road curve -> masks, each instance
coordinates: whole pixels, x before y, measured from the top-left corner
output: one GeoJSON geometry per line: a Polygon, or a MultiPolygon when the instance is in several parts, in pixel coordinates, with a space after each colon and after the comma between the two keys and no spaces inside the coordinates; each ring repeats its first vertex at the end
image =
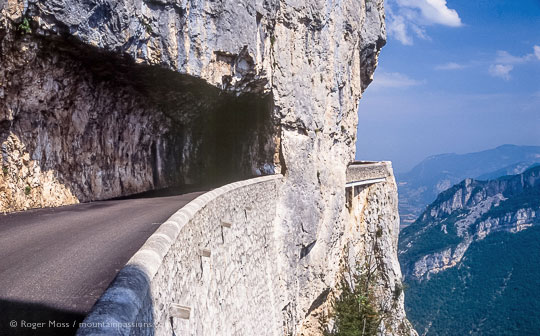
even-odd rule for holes
{"type": "Polygon", "coordinates": [[[77,324],[81,321],[121,268],[159,226],[175,212],[204,192],[194,192],[179,195],[103,201],[53,208],[32,210],[0,216],[0,335],[48,335],[73,334],[77,324]]]}

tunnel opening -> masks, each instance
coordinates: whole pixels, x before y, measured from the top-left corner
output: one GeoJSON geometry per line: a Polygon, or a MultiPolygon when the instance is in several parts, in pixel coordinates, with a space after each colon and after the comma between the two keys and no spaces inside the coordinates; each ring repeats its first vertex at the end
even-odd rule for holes
{"type": "Polygon", "coordinates": [[[135,63],[132,59],[65,39],[8,34],[1,35],[0,110],[0,142],[2,149],[0,183],[0,210],[7,211],[33,207],[61,205],[69,203],[119,197],[151,190],[186,185],[211,187],[254,176],[275,173],[276,129],[272,117],[272,98],[271,94],[237,93],[227,92],[209,84],[202,79],[176,72],[163,67],[135,63]],[[54,198],[56,203],[48,202],[47,198],[54,198]]]}

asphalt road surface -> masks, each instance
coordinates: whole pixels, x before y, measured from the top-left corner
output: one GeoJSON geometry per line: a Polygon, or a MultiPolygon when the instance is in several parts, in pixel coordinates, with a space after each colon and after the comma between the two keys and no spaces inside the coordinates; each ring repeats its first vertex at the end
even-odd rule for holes
{"type": "Polygon", "coordinates": [[[137,198],[103,201],[53,208],[32,210],[0,216],[0,335],[49,335],[74,334],[77,324],[81,322],[118,272],[154,231],[175,212],[203,192],[194,192],[173,196],[141,196],[137,198]]]}

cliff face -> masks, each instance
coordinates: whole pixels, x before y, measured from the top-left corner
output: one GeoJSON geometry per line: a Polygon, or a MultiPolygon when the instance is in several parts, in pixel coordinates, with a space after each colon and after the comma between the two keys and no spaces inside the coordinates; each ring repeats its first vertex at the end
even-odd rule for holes
{"type": "MultiPolygon", "coordinates": [[[[10,0],[2,3],[0,95],[0,127],[3,173],[0,182],[0,210],[7,211],[112,197],[176,184],[220,182],[264,174],[283,173],[285,177],[277,213],[276,227],[279,257],[276,262],[283,289],[277,309],[282,311],[283,332],[288,334],[300,331],[317,299],[335,285],[344,246],[362,241],[343,238],[346,228],[356,225],[345,205],[345,166],[354,159],[358,98],[371,81],[379,52],[385,41],[383,1],[266,0],[252,1],[125,0],[89,0],[22,1],[10,0]]],[[[396,229],[385,237],[388,246],[395,245],[396,229]]],[[[404,318],[402,304],[395,307],[398,321],[404,318]]],[[[391,258],[396,253],[392,248],[381,252],[391,258]]]]}
{"type": "MultiPolygon", "coordinates": [[[[262,92],[261,80],[253,78],[254,61],[242,41],[234,54],[208,47],[212,65],[226,72],[233,68],[247,78],[241,83],[224,73],[204,76],[200,72],[213,70],[199,68],[185,71],[169,63],[173,57],[177,62],[181,56],[148,54],[142,41],[151,45],[169,37],[179,27],[173,26],[162,32],[156,27],[154,33],[140,16],[140,9],[149,15],[154,12],[143,3],[112,3],[85,7],[76,2],[60,3],[47,1],[26,3],[13,1],[4,4],[2,14],[1,45],[2,49],[0,79],[1,94],[0,117],[0,140],[3,148],[0,211],[10,211],[42,206],[52,206],[113,197],[182,184],[221,184],[227,181],[275,172],[276,132],[272,118],[273,108],[271,94],[262,92]],[[225,82],[236,82],[236,89],[225,89],[207,77],[215,75],[225,82]],[[141,49],[129,49],[136,36],[142,39],[136,43],[144,50],[144,58],[138,58],[141,49]],[[117,31],[118,19],[124,30],[117,31]],[[117,46],[124,37],[122,48],[117,46]]],[[[180,20],[186,19],[165,5],[156,9],[155,25],[162,20],[161,11],[180,20]]],[[[203,41],[208,40],[195,33],[194,40],[203,41]]]]}
{"type": "Polygon", "coordinates": [[[285,168],[313,188],[318,184],[317,171],[322,172],[321,183],[331,186],[343,181],[343,173],[327,175],[337,162],[342,168],[353,156],[356,127],[356,106],[362,90],[369,84],[379,50],[385,42],[382,4],[349,2],[334,4],[323,1],[304,2],[152,1],[92,1],[83,3],[74,1],[7,1],[2,4],[2,82],[1,128],[4,148],[3,164],[9,172],[4,175],[7,194],[12,195],[2,203],[2,210],[16,210],[34,206],[55,205],[121,195],[169,185],[175,182],[198,182],[210,173],[234,179],[233,172],[241,171],[243,176],[277,172],[285,168]],[[49,204],[50,195],[39,197],[51,188],[65,191],[69,195],[49,204]],[[34,148],[38,137],[65,141],[45,148],[34,148]],[[242,133],[241,139],[233,139],[218,150],[211,148],[216,139],[236,138],[242,133]],[[20,187],[31,187],[33,203],[25,200],[20,187]],[[85,158],[85,145],[105,156],[85,158]],[[86,172],[72,172],[80,161],[86,162],[86,172]],[[9,156],[15,152],[30,156],[30,160],[9,156]],[[206,158],[220,155],[219,159],[208,163],[206,158]],[[116,172],[127,165],[126,171],[120,177],[116,172]],[[74,163],[67,172],[65,168],[70,161],[74,163]],[[130,167],[136,160],[139,167],[130,167]],[[207,170],[198,176],[201,167],[207,170]]]}
{"type": "MultiPolygon", "coordinates": [[[[384,163],[389,174],[385,182],[350,188],[347,195],[347,206],[344,212],[347,218],[344,223],[338,235],[333,237],[332,246],[329,250],[333,255],[327,257],[329,262],[326,271],[335,278],[335,274],[350,281],[351,274],[371,272],[374,284],[371,290],[375,297],[374,304],[382,319],[379,329],[379,335],[417,335],[415,331],[405,316],[404,305],[404,294],[401,280],[402,276],[397,256],[399,225],[397,190],[395,179],[393,175],[391,163],[384,163]]],[[[312,335],[318,320],[326,313],[333,311],[329,304],[332,300],[325,301],[319,300],[320,307],[313,303],[310,309],[310,313],[303,325],[302,335],[312,335]]],[[[329,289],[328,296],[334,298],[339,295],[339,290],[335,291],[336,283],[326,283],[329,289]]],[[[333,279],[329,275],[326,279],[333,279]]],[[[315,279],[311,283],[318,283],[315,279]]]]}
{"type": "Polygon", "coordinates": [[[403,230],[400,242],[400,258],[406,276],[416,280],[429,279],[431,275],[438,273],[446,269],[459,265],[473,242],[482,240],[492,233],[503,231],[514,233],[524,230],[533,225],[537,225],[540,206],[538,202],[540,178],[540,167],[536,166],[527,170],[521,174],[502,177],[494,180],[482,181],[467,179],[440,194],[436,201],[430,205],[418,220],[412,225],[403,230]]]}

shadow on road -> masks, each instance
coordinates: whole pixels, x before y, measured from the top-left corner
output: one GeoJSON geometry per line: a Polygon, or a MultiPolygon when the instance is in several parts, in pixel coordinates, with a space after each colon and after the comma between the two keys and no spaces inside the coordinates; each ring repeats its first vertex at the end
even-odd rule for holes
{"type": "Polygon", "coordinates": [[[80,322],[82,322],[85,316],[83,314],[66,311],[40,304],[4,300],[0,300],[0,335],[4,336],[35,335],[74,335],[80,322]]]}
{"type": "Polygon", "coordinates": [[[171,187],[162,189],[152,190],[136,194],[125,196],[117,197],[108,200],[127,200],[132,199],[155,198],[174,196],[177,196],[194,192],[208,191],[214,188],[212,186],[194,185],[183,185],[185,186],[171,187]]]}

